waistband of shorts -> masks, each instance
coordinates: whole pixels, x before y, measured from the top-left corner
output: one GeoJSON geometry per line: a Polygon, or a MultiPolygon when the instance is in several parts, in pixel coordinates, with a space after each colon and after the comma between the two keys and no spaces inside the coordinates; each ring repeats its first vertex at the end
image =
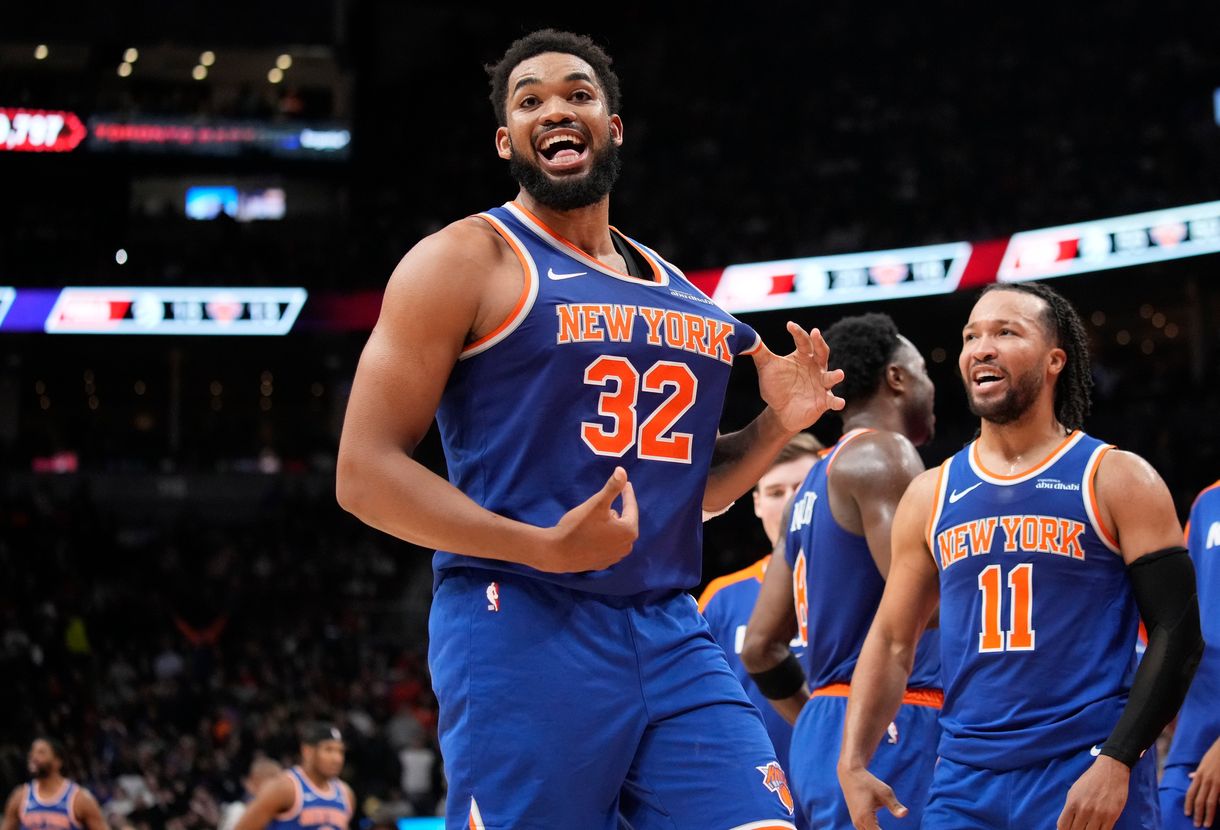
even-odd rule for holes
{"type": "MultiPolygon", "coordinates": [[[[939,689],[925,688],[921,689],[907,689],[904,693],[901,704],[924,706],[938,709],[942,708],[944,698],[943,691],[939,689]]],[[[848,697],[851,689],[850,684],[846,683],[832,683],[814,690],[810,695],[810,699],[823,696],[848,697]]]]}

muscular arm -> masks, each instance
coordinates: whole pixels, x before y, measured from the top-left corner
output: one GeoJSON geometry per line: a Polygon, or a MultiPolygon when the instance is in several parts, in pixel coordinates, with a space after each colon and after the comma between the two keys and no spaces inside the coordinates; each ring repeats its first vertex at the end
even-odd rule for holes
{"type": "MultiPolygon", "coordinates": [[[[779,537],[768,563],[762,587],[748,623],[741,655],[742,662],[748,672],[754,674],[774,668],[791,655],[790,643],[798,628],[792,590],[792,572],[785,555],[787,529],[790,524],[793,505],[791,500],[784,512],[779,537]]],[[[809,696],[808,686],[802,683],[800,688],[787,698],[769,700],[775,708],[789,723],[794,723],[809,696]]]]}
{"type": "Polygon", "coordinates": [[[702,506],[705,513],[714,514],[722,512],[741,496],[750,490],[767,471],[783,446],[799,431],[788,431],[779,420],[774,411],[768,407],[746,427],[738,431],[717,436],[702,506]]]}
{"type": "Polygon", "coordinates": [[[451,371],[464,345],[476,334],[496,327],[505,315],[502,294],[520,291],[520,265],[482,220],[472,219],[454,224],[418,244],[398,265],[388,284],[379,320],[360,358],[343,427],[337,465],[337,499],[342,506],[373,527],[421,546],[517,562],[550,571],[603,569],[627,554],[635,537],[633,495],[622,471],[618,471],[601,494],[573,509],[555,529],[541,529],[491,513],[411,457],[432,422],[451,371]],[[623,495],[623,517],[609,507],[621,491],[623,495]]]}
{"type": "Polygon", "coordinates": [[[888,788],[868,773],[867,766],[886,729],[898,711],[913,664],[917,644],[937,604],[939,593],[938,573],[924,536],[934,495],[937,471],[932,469],[915,477],[899,503],[892,522],[891,558],[885,590],[856,667],[846,715],[844,735],[838,766],[840,781],[856,827],[876,827],[875,810],[884,804],[894,810],[901,809],[888,788]]]}
{"type": "Polygon", "coordinates": [[[20,819],[20,813],[21,803],[24,792],[24,786],[19,784],[11,793],[6,803],[3,819],[0,823],[0,830],[18,830],[20,819]]]}
{"type": "Polygon", "coordinates": [[[258,794],[242,814],[233,830],[263,830],[280,814],[292,808],[296,797],[296,791],[289,773],[281,773],[275,780],[261,788],[258,794]]]}
{"type": "Polygon", "coordinates": [[[108,830],[108,826],[103,816],[96,798],[88,791],[81,788],[76,796],[75,807],[77,822],[88,830],[108,830]]]}

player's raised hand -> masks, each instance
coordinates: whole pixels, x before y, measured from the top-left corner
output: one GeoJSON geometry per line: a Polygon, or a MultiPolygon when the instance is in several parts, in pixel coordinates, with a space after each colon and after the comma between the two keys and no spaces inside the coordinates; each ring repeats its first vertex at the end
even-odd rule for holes
{"type": "Polygon", "coordinates": [[[627,556],[638,536],[638,507],[632,486],[623,467],[616,468],[602,489],[584,502],[567,512],[551,530],[549,547],[545,554],[545,561],[534,565],[540,570],[557,573],[590,571],[607,568],[627,556]],[[613,503],[622,495],[622,511],[614,510],[613,503]]]}
{"type": "Polygon", "coordinates": [[[879,810],[886,809],[897,818],[905,818],[909,811],[898,799],[891,787],[864,768],[848,771],[840,767],[839,780],[853,825],[856,830],[881,830],[876,816],[879,810]]]}
{"type": "Polygon", "coordinates": [[[1126,765],[1115,759],[1101,754],[1069,790],[1064,808],[1058,819],[1056,830],[1112,830],[1127,803],[1130,770],[1126,765]]]}
{"type": "Polygon", "coordinates": [[[794,351],[782,357],[770,351],[764,343],[752,356],[758,372],[761,397],[776,414],[785,428],[793,432],[810,427],[826,410],[841,410],[845,403],[829,390],[843,379],[843,370],[828,371],[829,349],[819,330],[815,328],[807,332],[791,320],[786,326],[794,341],[794,351]]]}

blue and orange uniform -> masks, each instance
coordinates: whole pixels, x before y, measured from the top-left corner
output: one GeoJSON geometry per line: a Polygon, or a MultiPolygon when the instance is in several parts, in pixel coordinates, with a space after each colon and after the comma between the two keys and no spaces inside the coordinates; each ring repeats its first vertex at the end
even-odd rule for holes
{"type": "Polygon", "coordinates": [[[1193,830],[1193,820],[1184,814],[1184,798],[1190,783],[1190,776],[1207,752],[1220,738],[1220,480],[1202,491],[1192,505],[1186,530],[1186,541],[1196,573],[1201,623],[1205,649],[1180,712],[1160,784],[1160,802],[1164,830],[1193,830]]]}
{"type": "Polygon", "coordinates": [[[761,345],[756,332],[724,312],[656,253],[612,229],[612,239],[643,273],[618,273],[572,245],[515,202],[480,214],[516,255],[525,277],[518,304],[504,324],[464,349],[449,378],[436,414],[451,482],[478,504],[499,515],[546,528],[603,486],[617,465],[625,467],[640,504],[639,537],[628,557],[605,570],[552,574],[502,560],[436,552],[429,660],[440,707],[440,740],[449,782],[448,827],[617,829],[620,814],[637,830],[675,826],[673,815],[695,827],[791,828],[791,796],[760,717],[733,674],[688,591],[701,580],[702,502],[732,361],[761,345]]]}
{"type": "MultiPolygon", "coordinates": [[[[812,695],[795,723],[790,754],[792,790],[812,828],[851,828],[851,821],[836,775],[851,677],[886,585],[864,538],[843,528],[833,516],[828,497],[829,477],[839,452],[870,429],[846,432],[809,473],[795,496],[784,551],[792,569],[799,642],[805,647],[803,663],[812,695]]],[[[884,812],[878,819],[883,828],[917,826],[932,770],[939,728],[936,721],[941,700],[937,630],[931,629],[922,636],[902,706],[868,769],[890,785],[911,813],[899,822],[884,812]]]]}
{"type": "MultiPolygon", "coordinates": [[[[1045,460],[1021,474],[1005,475],[986,470],[974,442],[942,464],[926,538],[939,572],[942,667],[945,694],[939,755],[922,827],[934,830],[964,827],[1053,828],[1072,784],[1088,769],[1120,717],[1133,679],[1139,618],[1125,566],[1114,534],[1101,523],[1094,486],[1098,465],[1112,447],[1078,430],[1071,433],[1045,460]]],[[[1154,757],[1150,752],[1132,769],[1127,806],[1115,826],[1120,830],[1157,827],[1154,757]]]]}
{"type": "MultiPolygon", "coordinates": [[[[761,693],[751,678],[740,658],[747,626],[760,592],[767,564],[770,559],[769,555],[749,566],[712,580],[699,599],[699,609],[707,620],[713,636],[723,649],[730,668],[740,681],[747,695],[759,710],[783,770],[789,770],[788,753],[792,732],[792,728],[761,693]]],[[[794,640],[793,649],[798,658],[804,653],[794,640]]]]}
{"type": "Polygon", "coordinates": [[[36,780],[27,783],[19,814],[21,830],[64,830],[82,827],[76,818],[75,800],[81,788],[75,782],[65,779],[59,791],[51,797],[44,799],[38,796],[36,780]]]}
{"type": "Polygon", "coordinates": [[[347,830],[353,813],[353,806],[348,799],[347,792],[338,779],[329,780],[328,792],[315,787],[300,767],[294,767],[287,771],[294,785],[296,795],[293,805],[274,819],[268,826],[269,830],[303,830],[307,828],[317,828],[329,830],[347,830]]]}

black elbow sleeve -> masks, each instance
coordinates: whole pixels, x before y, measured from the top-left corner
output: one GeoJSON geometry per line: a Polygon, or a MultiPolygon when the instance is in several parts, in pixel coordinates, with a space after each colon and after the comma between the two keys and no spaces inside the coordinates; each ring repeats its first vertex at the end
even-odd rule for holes
{"type": "Polygon", "coordinates": [[[1148,632],[1148,644],[1131,688],[1127,704],[1114,730],[1101,748],[1102,752],[1132,767],[1176,714],[1186,694],[1203,652],[1203,646],[1194,569],[1187,550],[1181,547],[1172,547],[1142,556],[1127,567],[1137,606],[1148,632]]]}

